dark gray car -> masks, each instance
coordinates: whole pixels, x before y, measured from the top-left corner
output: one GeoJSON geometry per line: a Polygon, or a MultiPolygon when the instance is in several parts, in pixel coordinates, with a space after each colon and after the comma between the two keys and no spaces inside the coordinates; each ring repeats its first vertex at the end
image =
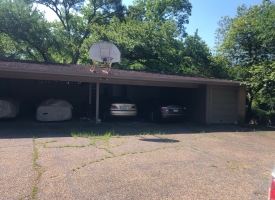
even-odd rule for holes
{"type": "Polygon", "coordinates": [[[182,105],[177,102],[152,99],[151,100],[147,100],[140,104],[139,109],[139,115],[142,119],[147,120],[154,122],[169,121],[181,121],[185,118],[186,114],[186,107],[182,105]]]}

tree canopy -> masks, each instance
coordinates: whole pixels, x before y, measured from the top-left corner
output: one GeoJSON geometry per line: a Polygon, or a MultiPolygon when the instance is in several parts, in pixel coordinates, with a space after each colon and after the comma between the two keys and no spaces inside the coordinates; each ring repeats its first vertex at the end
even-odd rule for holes
{"type": "Polygon", "coordinates": [[[54,36],[50,29],[50,24],[45,20],[43,15],[37,10],[30,5],[25,4],[23,1],[17,1],[5,0],[0,2],[0,37],[4,40],[0,40],[3,45],[1,45],[0,49],[10,55],[15,55],[15,57],[22,58],[37,60],[52,61],[51,52],[54,45],[56,41],[54,36]]]}
{"type": "Polygon", "coordinates": [[[122,61],[114,66],[125,69],[134,69],[192,74],[198,76],[225,77],[224,68],[221,64],[220,59],[216,59],[211,53],[210,49],[198,34],[198,30],[193,36],[186,33],[185,26],[189,21],[188,19],[191,14],[192,6],[188,0],[136,0],[130,7],[125,7],[120,0],[19,0],[15,1],[9,0],[2,0],[0,3],[0,20],[1,24],[0,31],[0,54],[4,56],[9,56],[21,59],[25,59],[49,62],[63,62],[64,58],[68,63],[77,64],[88,64],[92,61],[88,58],[88,53],[90,46],[99,41],[108,41],[113,43],[120,49],[122,57],[122,61]],[[38,4],[44,5],[54,12],[58,20],[51,22],[47,21],[43,13],[34,6],[38,4]]]}
{"type": "Polygon", "coordinates": [[[219,28],[217,32],[218,53],[226,57],[230,62],[231,69],[230,70],[233,77],[234,78],[241,81],[247,85],[248,101],[248,115],[250,115],[251,106],[254,99],[260,94],[262,95],[267,94],[274,93],[274,72],[275,50],[275,34],[274,30],[275,12],[275,6],[274,2],[267,0],[263,0],[262,4],[248,7],[244,5],[237,7],[237,14],[234,18],[224,17],[219,23],[219,28]]]}

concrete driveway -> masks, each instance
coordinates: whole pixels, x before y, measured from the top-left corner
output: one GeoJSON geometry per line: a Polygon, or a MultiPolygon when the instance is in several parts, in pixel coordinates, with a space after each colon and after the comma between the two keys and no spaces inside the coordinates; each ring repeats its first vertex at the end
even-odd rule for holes
{"type": "Polygon", "coordinates": [[[129,122],[103,123],[96,125],[86,122],[71,122],[49,123],[5,121],[0,123],[0,184],[0,200],[12,199],[16,200],[23,199],[79,199],[83,200],[94,199],[208,199],[252,200],[261,199],[266,200],[270,179],[271,170],[275,160],[275,129],[262,127],[241,127],[234,125],[204,125],[185,123],[175,124],[177,123],[156,124],[130,121],[129,122]]]}

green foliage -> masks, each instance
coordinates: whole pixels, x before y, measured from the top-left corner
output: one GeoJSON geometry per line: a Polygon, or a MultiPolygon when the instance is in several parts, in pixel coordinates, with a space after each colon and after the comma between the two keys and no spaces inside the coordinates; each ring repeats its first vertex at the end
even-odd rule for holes
{"type": "Polygon", "coordinates": [[[220,27],[217,31],[217,51],[229,60],[230,74],[237,80],[241,81],[247,85],[247,89],[248,107],[247,112],[248,118],[251,114],[251,107],[254,99],[258,100],[261,99],[273,98],[275,94],[274,89],[275,82],[274,75],[275,51],[275,35],[274,31],[275,11],[275,6],[274,2],[268,1],[263,1],[261,5],[256,5],[248,7],[244,5],[237,8],[237,16],[233,18],[225,17],[219,23],[220,27]]]}
{"type": "Polygon", "coordinates": [[[189,23],[188,18],[191,14],[192,6],[188,0],[138,0],[131,6],[126,9],[122,4],[121,0],[91,0],[87,1],[81,0],[68,0],[64,1],[44,0],[20,0],[16,1],[8,0],[3,0],[0,4],[0,21],[2,26],[0,28],[0,55],[22,59],[26,59],[50,62],[61,62],[65,59],[67,63],[91,64],[88,54],[88,50],[95,42],[102,41],[109,41],[113,43],[120,49],[122,58],[120,63],[116,64],[115,67],[126,69],[137,69],[142,70],[191,74],[191,75],[227,78],[227,68],[224,67],[224,60],[217,56],[213,56],[210,50],[203,40],[199,37],[197,32],[192,36],[187,36],[185,29],[185,24],[189,23]],[[56,15],[58,20],[51,22],[46,21],[43,14],[36,9],[33,5],[34,3],[44,5],[52,10],[56,15]]]}
{"type": "Polygon", "coordinates": [[[27,5],[22,0],[14,1],[8,0],[4,0],[0,2],[0,37],[4,39],[4,43],[2,40],[0,49],[2,49],[1,54],[26,59],[36,60],[51,61],[50,50],[55,42],[53,39],[54,38],[50,29],[49,25],[45,20],[43,15],[31,6],[27,5]]]}
{"type": "MultiPolygon", "coordinates": [[[[181,35],[185,35],[184,26],[187,21],[191,11],[191,4],[185,0],[179,0],[167,1],[163,0],[159,1],[147,0],[149,1],[136,1],[134,5],[129,7],[123,20],[114,17],[109,25],[93,27],[93,37],[86,40],[85,43],[86,49],[96,41],[104,40],[112,42],[121,50],[122,62],[118,65],[115,66],[121,68],[148,70],[153,71],[163,71],[178,72],[181,68],[182,58],[181,54],[183,46],[181,41],[178,39],[181,35]]],[[[90,62],[84,58],[81,62],[90,62]]]]}
{"type": "MultiPolygon", "coordinates": [[[[140,22],[130,17],[126,17],[122,23],[119,19],[115,19],[109,26],[103,27],[97,27],[98,40],[105,40],[113,42],[120,49],[123,60],[118,67],[123,68],[133,68],[146,70],[169,71],[178,71],[180,63],[180,59],[179,52],[181,51],[176,51],[175,47],[180,47],[182,43],[174,38],[178,36],[176,26],[169,21],[158,27],[156,22],[140,22]]],[[[87,40],[87,46],[90,46],[94,40],[94,38],[90,38],[92,39],[87,40]]]]}
{"type": "Polygon", "coordinates": [[[225,67],[225,60],[220,56],[212,56],[212,54],[209,48],[206,44],[201,38],[198,34],[198,29],[193,36],[187,36],[183,44],[183,51],[182,55],[184,58],[183,63],[183,67],[182,69],[185,73],[200,76],[212,77],[223,78],[228,78],[227,71],[225,67]]]}
{"type": "Polygon", "coordinates": [[[127,14],[133,19],[137,19],[139,21],[156,23],[157,26],[161,26],[167,22],[167,21],[171,21],[175,25],[176,25],[179,32],[183,38],[186,34],[184,25],[189,23],[188,18],[191,14],[192,4],[187,0],[136,0],[134,6],[130,6],[130,7],[127,14]]]}
{"type": "Polygon", "coordinates": [[[70,63],[77,64],[80,57],[81,49],[85,39],[86,39],[92,36],[92,27],[95,25],[108,25],[114,16],[122,20],[125,8],[122,4],[121,0],[91,0],[84,3],[84,0],[53,1],[51,0],[35,0],[30,3],[35,3],[44,5],[51,9],[55,13],[59,20],[52,24],[53,31],[59,48],[57,50],[58,56],[54,57],[59,61],[64,58],[70,63]]]}

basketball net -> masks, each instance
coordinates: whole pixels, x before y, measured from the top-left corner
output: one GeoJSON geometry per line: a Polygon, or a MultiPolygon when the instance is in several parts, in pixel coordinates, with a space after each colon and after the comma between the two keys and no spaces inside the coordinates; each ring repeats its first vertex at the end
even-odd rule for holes
{"type": "MultiPolygon", "coordinates": [[[[101,71],[104,73],[109,74],[111,67],[113,58],[111,57],[110,56],[110,50],[104,49],[102,48],[100,51],[102,62],[99,66],[99,67],[103,67],[104,69],[101,71]]],[[[96,64],[97,62],[93,60],[93,63],[90,69],[90,70],[93,74],[96,66],[96,64]]]]}

